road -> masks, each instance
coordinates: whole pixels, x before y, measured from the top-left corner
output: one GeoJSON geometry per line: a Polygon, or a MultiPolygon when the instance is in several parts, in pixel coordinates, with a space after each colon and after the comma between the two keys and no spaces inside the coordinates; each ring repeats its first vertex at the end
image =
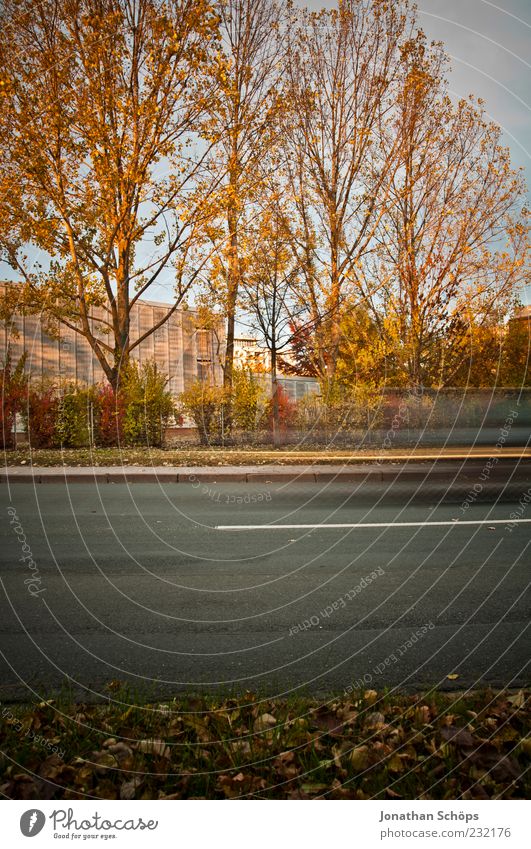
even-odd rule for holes
{"type": "Polygon", "coordinates": [[[527,683],[529,604],[528,588],[531,559],[531,505],[524,498],[531,481],[477,485],[471,480],[453,485],[445,481],[427,483],[299,482],[136,484],[16,485],[2,488],[2,532],[1,699],[44,697],[65,684],[83,698],[97,697],[111,680],[125,682],[140,694],[253,690],[270,694],[346,692],[362,686],[399,688],[517,686],[527,683]],[[512,512],[522,521],[507,525],[512,512]]]}

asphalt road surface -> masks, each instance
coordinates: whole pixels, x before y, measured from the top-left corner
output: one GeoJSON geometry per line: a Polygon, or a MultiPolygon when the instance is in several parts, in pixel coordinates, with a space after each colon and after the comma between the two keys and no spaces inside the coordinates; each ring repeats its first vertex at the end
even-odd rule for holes
{"type": "Polygon", "coordinates": [[[529,632],[529,577],[531,561],[530,483],[485,485],[479,494],[472,481],[460,484],[338,483],[205,484],[193,481],[187,484],[61,485],[2,487],[1,620],[0,699],[36,698],[65,685],[84,698],[97,697],[111,681],[123,681],[140,694],[253,690],[268,694],[342,692],[360,687],[395,688],[519,686],[528,682],[529,632]]]}

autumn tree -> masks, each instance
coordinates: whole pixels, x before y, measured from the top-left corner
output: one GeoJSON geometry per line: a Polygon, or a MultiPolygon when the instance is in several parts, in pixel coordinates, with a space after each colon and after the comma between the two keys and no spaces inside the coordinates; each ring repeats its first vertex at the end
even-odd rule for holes
{"type": "Polygon", "coordinates": [[[314,377],[318,379],[320,375],[315,363],[315,327],[311,324],[303,323],[300,319],[290,322],[289,327],[291,334],[291,339],[289,351],[289,356],[279,356],[279,366],[284,374],[294,376],[314,377]]]}
{"type": "Polygon", "coordinates": [[[459,346],[461,357],[460,365],[453,368],[452,385],[466,387],[516,387],[529,386],[531,382],[531,322],[513,315],[508,320],[504,314],[497,314],[491,310],[488,319],[473,319],[468,326],[467,331],[459,346]]]}
{"type": "Polygon", "coordinates": [[[375,249],[368,257],[357,281],[383,336],[395,343],[399,380],[414,385],[453,385],[470,341],[469,327],[479,328],[511,310],[518,291],[528,278],[527,212],[524,205],[525,187],[522,175],[511,168],[509,153],[501,144],[501,129],[486,120],[481,104],[471,98],[452,103],[444,79],[447,60],[440,44],[428,45],[422,32],[402,46],[402,77],[393,117],[382,136],[383,144],[396,156],[398,139],[398,167],[392,174],[391,183],[374,236],[375,249]],[[370,291],[375,278],[380,283],[376,293],[370,291]]]}
{"type": "Polygon", "coordinates": [[[246,233],[246,223],[251,214],[251,206],[260,190],[264,159],[275,139],[275,120],[280,104],[278,87],[282,71],[280,64],[282,19],[284,14],[282,2],[271,0],[218,0],[217,9],[220,19],[222,50],[214,69],[217,93],[210,106],[209,116],[204,126],[205,138],[214,145],[210,163],[214,174],[219,174],[223,181],[223,188],[219,194],[220,212],[210,232],[212,243],[217,246],[216,260],[211,269],[215,298],[222,301],[226,319],[226,348],[224,362],[224,384],[227,389],[231,388],[234,357],[234,339],[237,305],[244,272],[245,259],[243,249],[246,233]]]}
{"type": "Polygon", "coordinates": [[[279,356],[290,347],[297,332],[296,325],[298,317],[307,312],[297,299],[296,281],[300,270],[291,247],[290,235],[286,228],[286,218],[278,188],[271,179],[268,185],[270,193],[271,205],[267,206],[255,217],[247,238],[246,255],[246,271],[241,294],[242,307],[269,353],[269,368],[271,379],[272,401],[271,417],[274,442],[278,434],[280,421],[278,371],[279,356]]]}
{"type": "Polygon", "coordinates": [[[1,11],[0,60],[0,133],[4,152],[0,169],[0,255],[22,282],[20,304],[42,311],[50,326],[65,325],[87,338],[108,380],[116,388],[121,367],[127,363],[130,353],[169,318],[200,275],[205,261],[201,248],[204,224],[215,187],[203,169],[209,145],[197,145],[196,127],[210,100],[213,82],[204,72],[216,47],[217,17],[207,0],[97,0],[6,0],[1,11]],[[133,338],[129,319],[134,306],[170,268],[174,295],[163,318],[153,327],[133,338]],[[27,248],[46,257],[40,268],[30,267],[27,248]],[[93,318],[94,307],[103,308],[103,317],[93,318]]]}
{"type": "Polygon", "coordinates": [[[342,310],[340,325],[340,342],[337,353],[336,376],[338,385],[345,389],[358,385],[375,386],[398,385],[394,348],[385,334],[381,334],[380,329],[367,305],[363,303],[356,302],[351,305],[347,303],[342,310]]]}
{"type": "Polygon", "coordinates": [[[333,384],[339,344],[342,301],[355,291],[358,267],[371,245],[383,207],[390,173],[395,166],[393,152],[381,144],[382,129],[393,104],[394,86],[400,63],[399,45],[413,24],[407,4],[392,4],[379,1],[342,0],[337,9],[315,13],[305,10],[290,24],[287,70],[290,110],[284,127],[285,167],[293,205],[293,244],[302,272],[303,295],[316,331],[314,337],[314,362],[325,391],[333,384]]]}
{"type": "Polygon", "coordinates": [[[500,363],[498,385],[512,387],[531,386],[531,320],[511,316],[504,335],[500,363]]]}
{"type": "MultiPolygon", "coordinates": [[[[439,350],[436,363],[444,368],[444,360],[448,358],[451,369],[451,385],[457,387],[493,387],[500,384],[500,370],[503,345],[507,329],[503,317],[490,311],[486,316],[464,315],[459,319],[459,333],[456,333],[455,321],[453,330],[452,348],[448,354],[443,350],[439,350]]],[[[441,349],[445,346],[444,337],[439,342],[441,349]]]]}

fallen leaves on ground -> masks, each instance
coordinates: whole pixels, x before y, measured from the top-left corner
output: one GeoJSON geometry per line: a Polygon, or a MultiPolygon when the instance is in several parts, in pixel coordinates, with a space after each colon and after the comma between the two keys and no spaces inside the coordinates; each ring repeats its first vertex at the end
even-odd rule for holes
{"type": "MultiPolygon", "coordinates": [[[[87,467],[124,466],[151,468],[156,467],[172,467],[264,465],[305,465],[309,463],[328,464],[356,464],[377,453],[376,449],[354,447],[346,449],[325,449],[321,446],[302,450],[291,447],[281,448],[245,446],[232,448],[222,447],[203,448],[184,442],[179,446],[168,448],[129,448],[126,452],[117,448],[43,449],[31,449],[25,446],[3,452],[6,466],[69,467],[87,467]]],[[[422,451],[405,448],[400,453],[415,456],[416,461],[423,462],[422,451]]]]}
{"type": "Polygon", "coordinates": [[[1,719],[0,793],[12,799],[71,799],[92,797],[105,799],[250,798],[414,799],[469,799],[524,798],[530,793],[525,783],[531,757],[529,694],[525,692],[439,693],[393,696],[372,690],[323,702],[302,697],[283,700],[262,699],[251,693],[223,700],[209,698],[177,699],[151,705],[133,703],[115,682],[110,689],[114,697],[101,705],[46,701],[33,705],[12,705],[1,719]]]}

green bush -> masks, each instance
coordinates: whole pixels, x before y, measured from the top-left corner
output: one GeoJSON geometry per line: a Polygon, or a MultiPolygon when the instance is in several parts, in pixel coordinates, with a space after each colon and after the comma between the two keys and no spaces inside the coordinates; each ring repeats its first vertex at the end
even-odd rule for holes
{"type": "Polygon", "coordinates": [[[179,397],[180,411],[191,418],[197,428],[201,444],[208,445],[212,437],[219,433],[221,412],[226,399],[226,394],[223,387],[213,385],[197,380],[188,387],[179,397]]]}
{"type": "Polygon", "coordinates": [[[93,403],[93,390],[79,387],[75,385],[68,385],[63,387],[58,399],[56,425],[55,431],[58,442],[65,448],[78,448],[85,447],[91,444],[90,418],[90,410],[93,403]]]}
{"type": "Polygon", "coordinates": [[[123,394],[125,409],[123,420],[123,434],[125,443],[129,445],[147,445],[153,447],[161,447],[167,425],[174,412],[173,398],[166,388],[168,378],[151,361],[140,366],[131,361],[122,380],[120,390],[123,394]]]}
{"type": "Polygon", "coordinates": [[[72,384],[57,385],[53,383],[44,382],[30,387],[23,414],[30,443],[33,447],[48,448],[80,448],[91,444],[90,422],[90,408],[93,397],[93,390],[72,384]]]}
{"type": "Polygon", "coordinates": [[[232,419],[234,427],[240,430],[249,432],[257,429],[261,417],[265,409],[265,394],[263,384],[255,374],[246,369],[234,369],[233,374],[232,403],[232,419]]]}
{"type": "Polygon", "coordinates": [[[167,378],[159,371],[154,363],[147,363],[140,367],[134,362],[128,368],[117,395],[108,384],[85,388],[72,384],[35,386],[30,389],[24,416],[30,441],[36,447],[51,447],[80,448],[94,443],[104,446],[118,444],[122,441],[128,445],[162,446],[165,430],[174,411],[173,399],[166,389],[167,378]]]}
{"type": "Polygon", "coordinates": [[[260,424],[267,405],[263,384],[257,376],[247,369],[235,369],[233,373],[233,385],[230,394],[226,389],[198,380],[191,384],[179,397],[180,411],[190,417],[196,426],[201,444],[208,445],[213,439],[217,439],[223,434],[223,418],[231,421],[231,431],[255,432],[260,424]]]}

